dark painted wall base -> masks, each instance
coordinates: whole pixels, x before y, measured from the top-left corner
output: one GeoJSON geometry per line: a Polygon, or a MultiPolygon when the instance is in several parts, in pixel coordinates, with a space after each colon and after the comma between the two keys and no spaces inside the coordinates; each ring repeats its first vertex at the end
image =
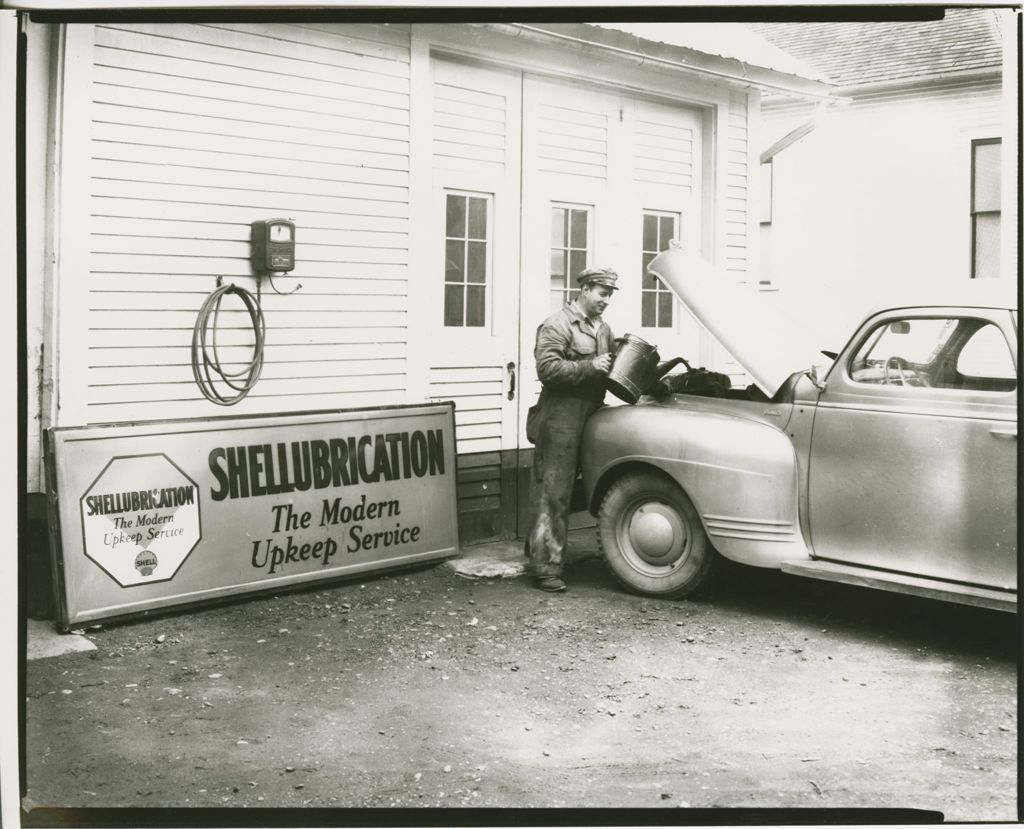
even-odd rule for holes
{"type": "Polygon", "coordinates": [[[29,619],[55,619],[54,586],[50,557],[48,524],[46,514],[46,498],[44,494],[32,493],[25,496],[26,511],[24,524],[19,527],[19,537],[18,541],[20,598],[23,611],[29,619]]]}

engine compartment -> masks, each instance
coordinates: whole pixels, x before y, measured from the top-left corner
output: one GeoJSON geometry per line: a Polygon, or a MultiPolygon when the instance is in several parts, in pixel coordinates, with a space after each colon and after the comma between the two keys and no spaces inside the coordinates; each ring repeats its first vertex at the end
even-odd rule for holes
{"type": "Polygon", "coordinates": [[[647,393],[657,399],[662,399],[670,394],[682,394],[703,397],[772,403],[792,403],[796,383],[804,372],[798,371],[791,374],[772,397],[768,397],[761,388],[752,383],[744,387],[734,387],[728,375],[701,367],[691,368],[684,362],[689,370],[664,376],[647,393]]]}

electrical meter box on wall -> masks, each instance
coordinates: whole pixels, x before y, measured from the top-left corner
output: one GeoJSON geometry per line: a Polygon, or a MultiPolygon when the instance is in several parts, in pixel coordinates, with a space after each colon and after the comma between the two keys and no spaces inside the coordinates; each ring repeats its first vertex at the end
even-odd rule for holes
{"type": "Polygon", "coordinates": [[[295,266],[295,224],[287,219],[271,219],[251,222],[251,255],[253,268],[258,273],[292,271],[295,266]]]}

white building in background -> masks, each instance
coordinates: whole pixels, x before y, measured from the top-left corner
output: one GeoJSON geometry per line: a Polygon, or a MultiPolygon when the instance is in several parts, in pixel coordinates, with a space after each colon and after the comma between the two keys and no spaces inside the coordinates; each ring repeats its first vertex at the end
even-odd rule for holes
{"type": "Polygon", "coordinates": [[[1018,14],[1008,9],[949,9],[942,20],[923,22],[748,23],[750,29],[827,76],[846,103],[816,105],[769,94],[762,99],[761,168],[761,288],[778,291],[778,301],[787,309],[812,314],[820,323],[845,337],[851,320],[866,306],[895,291],[977,278],[1015,280],[1018,273],[1017,252],[1018,72],[1018,14]]]}
{"type": "MultiPolygon", "coordinates": [[[[521,530],[532,450],[525,438],[525,414],[538,393],[532,356],[535,327],[572,288],[570,276],[591,263],[617,268],[621,285],[608,319],[616,333],[634,332],[659,345],[665,357],[682,354],[710,366],[720,359],[658,286],[643,280],[643,264],[674,237],[699,250],[737,282],[752,283],[757,269],[758,227],[754,189],[764,138],[756,125],[765,89],[815,101],[829,99],[829,87],[803,65],[743,29],[662,25],[648,30],[575,24],[401,25],[225,22],[195,13],[189,23],[125,21],[62,24],[23,20],[27,39],[26,90],[28,398],[28,491],[45,492],[40,439],[46,427],[390,405],[435,400],[455,400],[459,467],[459,512],[463,542],[516,535],[521,530]],[[296,225],[296,268],[260,293],[267,326],[263,375],[248,397],[227,411],[204,398],[192,378],[192,333],[200,307],[222,278],[256,292],[248,242],[252,220],[290,218],[296,225]]],[[[239,306],[221,317],[223,352],[240,366],[251,356],[253,337],[247,313],[239,306]]]]}

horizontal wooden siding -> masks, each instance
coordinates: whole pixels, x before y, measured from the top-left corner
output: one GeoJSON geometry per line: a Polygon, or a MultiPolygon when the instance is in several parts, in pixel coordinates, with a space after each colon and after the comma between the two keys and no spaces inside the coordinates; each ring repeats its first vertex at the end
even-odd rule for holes
{"type": "Polygon", "coordinates": [[[747,100],[745,93],[731,92],[727,128],[727,164],[725,201],[726,205],[725,248],[724,268],[738,281],[745,282],[749,277],[749,223],[748,214],[750,202],[749,198],[748,163],[749,158],[747,100]]]}
{"type": "MultiPolygon", "coordinates": [[[[88,422],[205,415],[216,407],[201,397],[192,377],[190,349],[197,311],[220,277],[255,291],[249,260],[250,221],[285,216],[297,224],[297,268],[289,275],[264,284],[261,299],[267,322],[265,365],[260,382],[234,412],[255,412],[404,403],[407,389],[409,184],[409,36],[406,27],[357,25],[208,24],[97,24],[91,103],[88,288],[85,376],[65,384],[64,394],[84,394],[88,422]]],[[[237,368],[249,359],[253,340],[247,312],[233,301],[220,316],[221,354],[237,368]]]]}

